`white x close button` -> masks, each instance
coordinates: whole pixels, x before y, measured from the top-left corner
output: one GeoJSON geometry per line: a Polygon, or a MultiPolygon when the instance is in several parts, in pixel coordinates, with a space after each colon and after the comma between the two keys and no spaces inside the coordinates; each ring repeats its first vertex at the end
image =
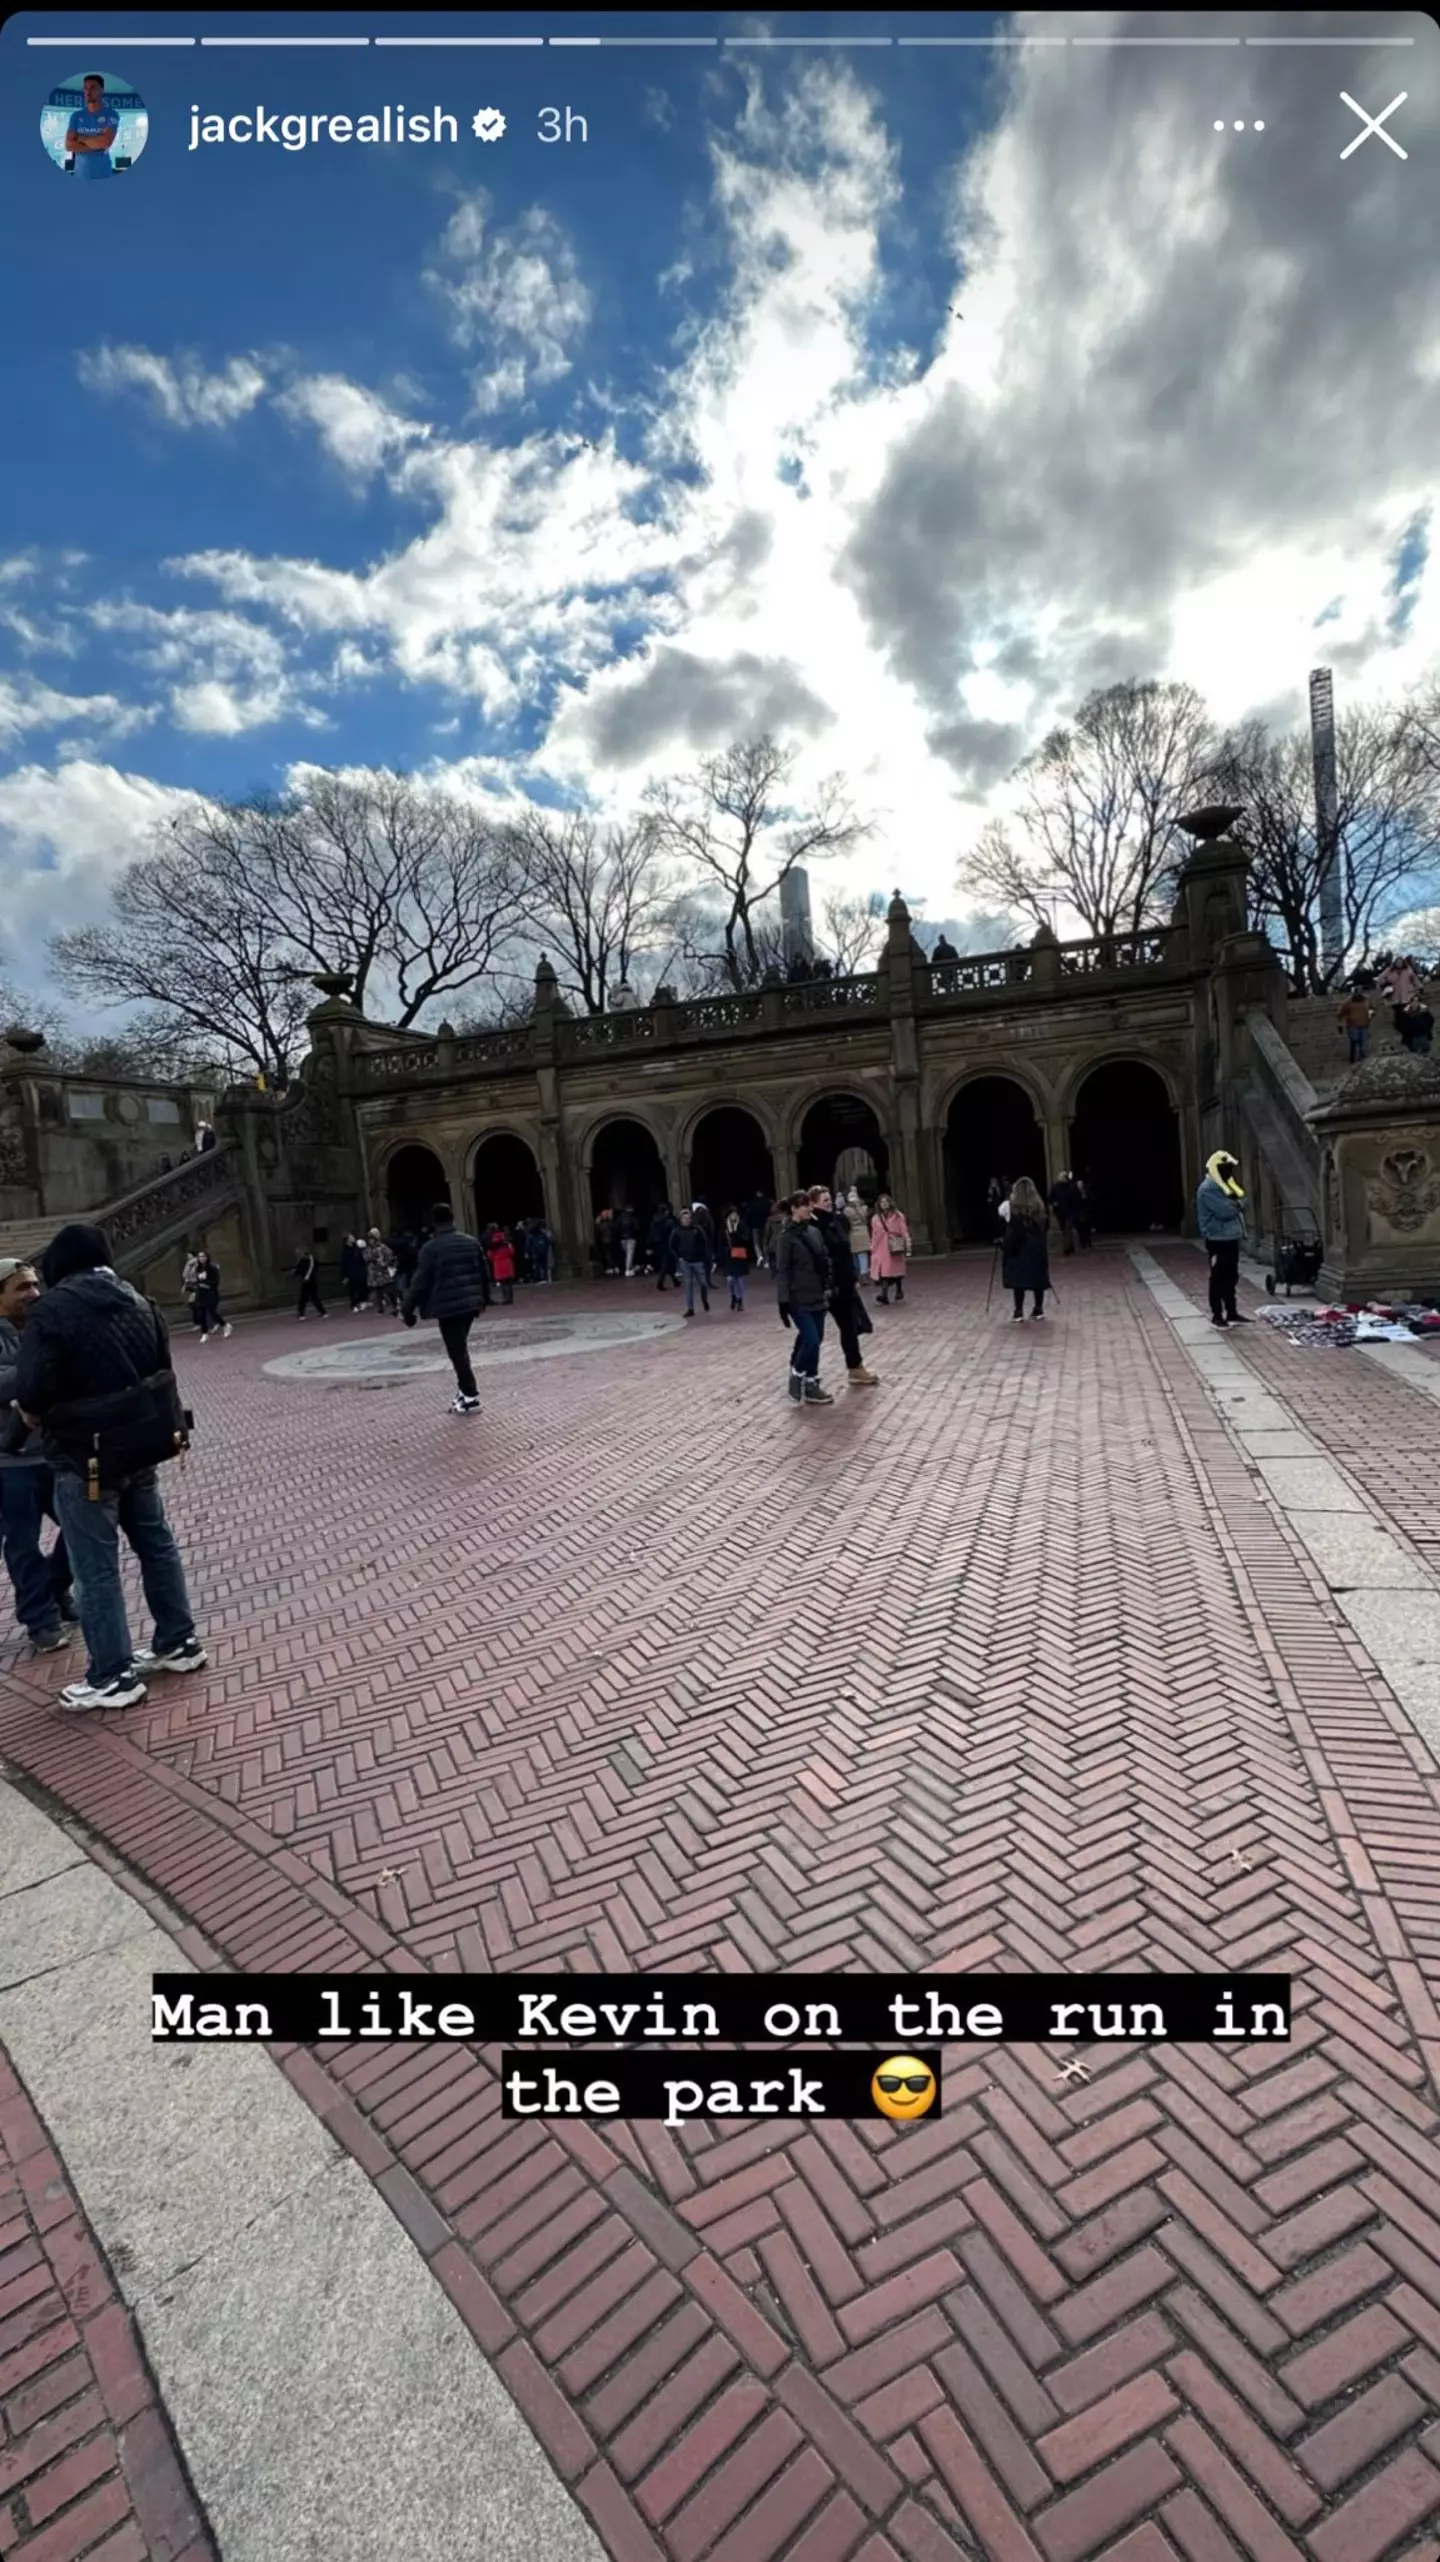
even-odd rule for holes
{"type": "Polygon", "coordinates": [[[1364,128],[1340,154],[1342,161],[1348,159],[1373,132],[1402,160],[1408,159],[1408,154],[1390,134],[1382,129],[1386,121],[1407,98],[1408,93],[1402,91],[1377,117],[1372,117],[1347,93],[1341,92],[1341,100],[1361,119],[1364,128]]]}

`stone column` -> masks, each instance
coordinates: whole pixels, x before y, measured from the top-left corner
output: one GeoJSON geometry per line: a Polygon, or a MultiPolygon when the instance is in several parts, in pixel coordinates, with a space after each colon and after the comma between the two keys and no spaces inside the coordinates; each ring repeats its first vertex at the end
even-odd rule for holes
{"type": "Polygon", "coordinates": [[[567,1177],[563,1136],[560,1053],[567,1011],[560,996],[555,971],[543,954],[536,971],[532,1040],[539,1111],[538,1152],[553,1246],[553,1267],[556,1280],[577,1280],[588,1272],[587,1225],[577,1214],[577,1188],[567,1177]]]}
{"type": "Polygon", "coordinates": [[[1351,1070],[1309,1116],[1323,1149],[1322,1216],[1325,1256],[1317,1286],[1330,1298],[1345,1303],[1433,1295],[1440,1266],[1440,1058],[1403,1052],[1375,1054],[1351,1070]]]}

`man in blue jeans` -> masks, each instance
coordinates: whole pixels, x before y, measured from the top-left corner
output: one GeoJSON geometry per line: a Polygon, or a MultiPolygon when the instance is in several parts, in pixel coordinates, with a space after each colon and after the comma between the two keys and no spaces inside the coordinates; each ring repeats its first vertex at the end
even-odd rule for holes
{"type": "Polygon", "coordinates": [[[113,1272],[107,1239],[99,1228],[78,1224],[62,1228],[40,1261],[44,1292],[31,1307],[21,1338],[13,1398],[25,1421],[39,1430],[43,1454],[54,1471],[54,1506],[66,1542],[89,1660],[87,1676],[62,1690],[59,1704],[70,1711],[131,1707],[147,1697],[147,1673],[182,1673],[203,1670],[208,1658],[195,1628],[182,1562],[167,1519],[154,1465],[87,1483],[88,1456],[96,1436],[72,1420],[77,1403],[110,1399],[172,1369],[167,1329],[158,1309],[113,1272]],[[153,1644],[141,1650],[132,1645],[121,1579],[121,1535],[137,1556],[145,1598],[154,1619],[153,1644]]]}
{"type": "Polygon", "coordinates": [[[676,1223],[671,1240],[671,1249],[679,1271],[684,1277],[686,1300],[684,1316],[693,1319],[697,1293],[705,1313],[709,1312],[708,1282],[713,1250],[712,1244],[693,1207],[687,1218],[676,1223]]]}
{"type": "Polygon", "coordinates": [[[819,1382],[820,1351],[831,1287],[830,1253],[815,1221],[814,1207],[808,1192],[799,1191],[789,1200],[789,1222],[780,1235],[776,1253],[777,1299],[782,1322],[794,1327],[796,1338],[787,1381],[791,1401],[807,1405],[830,1405],[835,1401],[819,1382]]]}
{"type": "Polygon", "coordinates": [[[0,1258],[0,1530],[18,1618],[37,1653],[59,1652],[71,1639],[75,1621],[68,1561],[63,1537],[45,1554],[42,1535],[46,1519],[55,1520],[52,1473],[44,1459],[37,1434],[21,1420],[13,1405],[21,1335],[31,1307],[41,1294],[34,1267],[13,1257],[0,1258]]]}

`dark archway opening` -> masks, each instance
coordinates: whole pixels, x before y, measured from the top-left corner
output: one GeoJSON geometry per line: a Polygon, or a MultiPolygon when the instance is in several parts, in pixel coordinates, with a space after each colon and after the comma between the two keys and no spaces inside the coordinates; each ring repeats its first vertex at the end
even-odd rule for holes
{"type": "Polygon", "coordinates": [[[1048,1186],[1044,1139],[1030,1095],[1018,1082],[1006,1076],[987,1076],[968,1082],[955,1094],[946,1120],[945,1147],[948,1215],[953,1242],[989,1242],[996,1233],[996,1220],[989,1196],[993,1179],[1008,1189],[1020,1176],[1028,1176],[1044,1194],[1048,1186]]]}
{"type": "Polygon", "coordinates": [[[476,1151],[471,1174],[478,1233],[494,1222],[513,1229],[521,1219],[546,1215],[543,1182],[533,1152],[527,1144],[513,1133],[498,1133],[483,1141],[476,1151]]]}
{"type": "Polygon", "coordinates": [[[798,1153],[798,1180],[800,1185],[824,1184],[833,1190],[858,1188],[868,1200],[889,1187],[890,1171],[889,1147],[874,1110],[858,1097],[842,1094],[819,1098],[807,1111],[801,1126],[798,1153]]]}
{"type": "Polygon", "coordinates": [[[773,1200],[775,1180],[773,1158],[762,1128],[752,1113],[742,1107],[717,1107],[704,1115],[694,1131],[689,1170],[691,1198],[705,1201],[716,1218],[732,1207],[740,1208],[754,1196],[763,1195],[767,1202],[773,1200]]]}
{"type": "Polygon", "coordinates": [[[430,1227],[433,1208],[437,1203],[450,1201],[450,1187],[439,1157],[429,1148],[416,1143],[398,1148],[385,1169],[389,1233],[409,1231],[418,1237],[430,1227]]]}
{"type": "Polygon", "coordinates": [[[593,1145],[591,1173],[592,1210],[596,1216],[603,1210],[634,1209],[643,1224],[666,1197],[666,1178],[659,1148],[651,1132],[637,1120],[619,1119],[606,1124],[597,1132],[593,1145]]]}
{"type": "Polygon", "coordinates": [[[1183,1213],[1182,1155],[1178,1118],[1160,1074],[1140,1061],[1114,1061],[1091,1070],[1079,1087],[1072,1124],[1071,1167],[1087,1184],[1096,1230],[1116,1234],[1179,1229],[1183,1213]]]}

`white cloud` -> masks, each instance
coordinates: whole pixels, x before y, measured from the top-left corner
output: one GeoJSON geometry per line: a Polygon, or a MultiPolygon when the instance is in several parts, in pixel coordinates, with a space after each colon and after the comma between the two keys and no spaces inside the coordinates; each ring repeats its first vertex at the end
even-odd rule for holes
{"type": "Polygon", "coordinates": [[[533,207],[508,231],[489,228],[490,199],[479,190],[456,207],[441,242],[438,265],[425,279],[445,302],[455,343],[464,349],[483,346],[489,360],[470,377],[477,407],[484,415],[517,405],[531,392],[560,380],[572,367],[574,347],[590,319],[591,298],[581,278],[573,246],[555,217],[544,207],[533,207]]]}
{"type": "Polygon", "coordinates": [[[139,346],[106,347],[79,355],[80,378],[87,387],[109,395],[130,391],[143,395],[166,422],[175,427],[223,427],[248,414],[264,394],[267,379],[252,357],[234,357],[218,372],[197,356],[173,361],[139,346]]]}
{"type": "Polygon", "coordinates": [[[95,732],[118,736],[144,725],[151,716],[143,707],[126,704],[114,695],[75,696],[61,693],[40,681],[23,678],[16,680],[0,679],[0,739],[11,743],[32,730],[56,730],[74,724],[95,732]]]}
{"type": "Polygon", "coordinates": [[[410,444],[427,438],[432,431],[426,424],[403,417],[366,389],[335,375],[304,377],[283,394],[276,404],[285,414],[314,426],[328,451],[346,472],[358,479],[368,479],[392,456],[410,444]]]}
{"type": "Polygon", "coordinates": [[[128,862],[147,851],[153,829],[195,797],[140,775],[79,757],[48,766],[33,764],[0,776],[0,875],[5,879],[5,966],[23,984],[35,990],[44,986],[48,937],[104,918],[110,886],[128,862]]]}

